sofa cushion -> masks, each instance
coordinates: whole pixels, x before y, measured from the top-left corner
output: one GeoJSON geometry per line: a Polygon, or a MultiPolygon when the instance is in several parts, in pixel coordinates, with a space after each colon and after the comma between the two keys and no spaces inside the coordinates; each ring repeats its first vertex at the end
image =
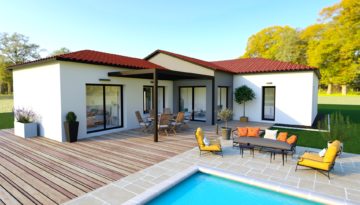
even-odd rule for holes
{"type": "Polygon", "coordinates": [[[241,137],[247,136],[248,132],[248,129],[245,127],[239,127],[237,128],[238,134],[238,136],[241,137]]]}
{"type": "Polygon", "coordinates": [[[248,127],[247,130],[247,136],[250,137],[259,137],[260,129],[261,128],[256,128],[248,127]]]}
{"type": "Polygon", "coordinates": [[[196,137],[198,144],[200,147],[204,147],[205,145],[203,141],[203,137],[204,135],[202,130],[199,126],[199,128],[197,128],[196,133],[196,137]]]}
{"type": "Polygon", "coordinates": [[[326,152],[324,157],[323,158],[323,162],[330,163],[332,163],[334,161],[337,154],[337,149],[336,147],[331,145],[332,146],[329,146],[326,152]]]}
{"type": "Polygon", "coordinates": [[[277,137],[277,140],[282,141],[284,141],[285,142],[287,138],[288,133],[286,132],[280,132],[277,137]]]}
{"type": "Polygon", "coordinates": [[[278,130],[272,130],[266,129],[265,132],[264,138],[269,139],[276,140],[276,138],[278,130]]]}
{"type": "Polygon", "coordinates": [[[204,151],[217,151],[215,152],[220,151],[221,151],[221,146],[218,144],[212,144],[214,145],[206,146],[202,147],[201,150],[204,151]]]}
{"type": "Polygon", "coordinates": [[[294,144],[297,140],[297,136],[295,135],[293,135],[289,137],[286,141],[288,144],[294,144]]]}

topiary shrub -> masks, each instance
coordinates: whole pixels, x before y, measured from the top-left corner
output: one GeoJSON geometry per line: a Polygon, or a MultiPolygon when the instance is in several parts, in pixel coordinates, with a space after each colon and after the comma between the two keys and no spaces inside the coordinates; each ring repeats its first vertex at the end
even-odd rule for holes
{"type": "Polygon", "coordinates": [[[255,99],[255,94],[253,90],[247,86],[245,85],[244,85],[235,89],[235,102],[237,102],[239,104],[243,104],[244,107],[243,112],[243,117],[245,117],[245,103],[254,99],[255,99]]]}

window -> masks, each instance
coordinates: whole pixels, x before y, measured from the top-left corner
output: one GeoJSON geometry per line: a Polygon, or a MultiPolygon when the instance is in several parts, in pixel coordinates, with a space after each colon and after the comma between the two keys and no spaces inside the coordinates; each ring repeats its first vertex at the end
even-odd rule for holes
{"type": "Polygon", "coordinates": [[[86,85],[86,95],[87,129],[88,133],[100,131],[110,129],[123,127],[123,118],[122,85],[86,85]]]}
{"type": "MultiPolygon", "coordinates": [[[[149,112],[152,108],[152,104],[153,104],[152,100],[153,92],[153,86],[144,86],[143,91],[143,113],[149,113],[149,112]]],[[[159,86],[158,89],[158,107],[159,111],[163,111],[163,110],[165,107],[165,87],[163,86],[159,86]]]]}
{"type": "Polygon", "coordinates": [[[227,99],[228,93],[228,87],[219,86],[217,92],[217,110],[220,111],[225,109],[228,108],[228,97],[227,99]]]}
{"type": "Polygon", "coordinates": [[[273,86],[269,87],[263,87],[263,91],[262,108],[262,119],[265,120],[275,120],[275,87],[273,86]]]}

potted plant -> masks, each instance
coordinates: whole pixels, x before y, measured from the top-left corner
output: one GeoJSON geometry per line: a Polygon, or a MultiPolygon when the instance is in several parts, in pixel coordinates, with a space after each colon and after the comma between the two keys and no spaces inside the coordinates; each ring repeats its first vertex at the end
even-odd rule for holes
{"type": "Polygon", "coordinates": [[[252,89],[248,87],[247,88],[246,84],[235,89],[235,102],[237,102],[239,104],[243,104],[243,116],[240,117],[240,122],[248,122],[248,117],[245,116],[245,103],[254,99],[255,99],[255,94],[252,89]]]}
{"type": "Polygon", "coordinates": [[[74,112],[68,112],[66,116],[66,121],[64,122],[64,126],[67,139],[68,142],[75,142],[77,141],[78,133],[79,122],[75,120],[78,118],[74,112]]]}
{"type": "Polygon", "coordinates": [[[230,139],[231,132],[231,128],[228,128],[227,124],[228,120],[230,120],[232,118],[232,114],[233,114],[232,110],[228,109],[223,109],[225,110],[222,110],[218,112],[218,116],[221,120],[225,122],[225,127],[222,127],[222,135],[223,139],[228,140],[230,139]]]}
{"type": "Polygon", "coordinates": [[[23,108],[17,108],[19,109],[14,109],[14,115],[15,119],[14,126],[14,133],[15,135],[20,136],[24,138],[29,138],[33,137],[38,136],[37,129],[37,123],[33,121],[35,121],[36,116],[34,112],[32,110],[23,108]]]}

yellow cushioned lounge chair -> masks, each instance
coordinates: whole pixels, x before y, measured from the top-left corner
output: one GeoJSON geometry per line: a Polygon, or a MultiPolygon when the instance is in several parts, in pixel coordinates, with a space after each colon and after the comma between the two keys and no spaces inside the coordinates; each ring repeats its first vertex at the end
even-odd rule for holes
{"type": "Polygon", "coordinates": [[[195,136],[197,141],[200,152],[200,156],[201,156],[201,152],[204,151],[215,153],[219,153],[223,156],[221,144],[219,139],[218,139],[207,137],[209,139],[210,143],[210,145],[208,146],[205,145],[204,140],[204,134],[203,130],[199,127],[199,129],[198,127],[195,133],[195,136]]]}
{"type": "Polygon", "coordinates": [[[314,153],[306,152],[301,156],[297,163],[295,171],[296,171],[298,166],[302,166],[307,167],[321,171],[323,171],[327,172],[327,176],[330,180],[330,176],[329,174],[330,172],[333,168],[335,164],[335,160],[339,152],[340,148],[340,142],[338,147],[337,148],[336,144],[331,144],[326,151],[325,155],[321,158],[318,153],[314,153]]]}

